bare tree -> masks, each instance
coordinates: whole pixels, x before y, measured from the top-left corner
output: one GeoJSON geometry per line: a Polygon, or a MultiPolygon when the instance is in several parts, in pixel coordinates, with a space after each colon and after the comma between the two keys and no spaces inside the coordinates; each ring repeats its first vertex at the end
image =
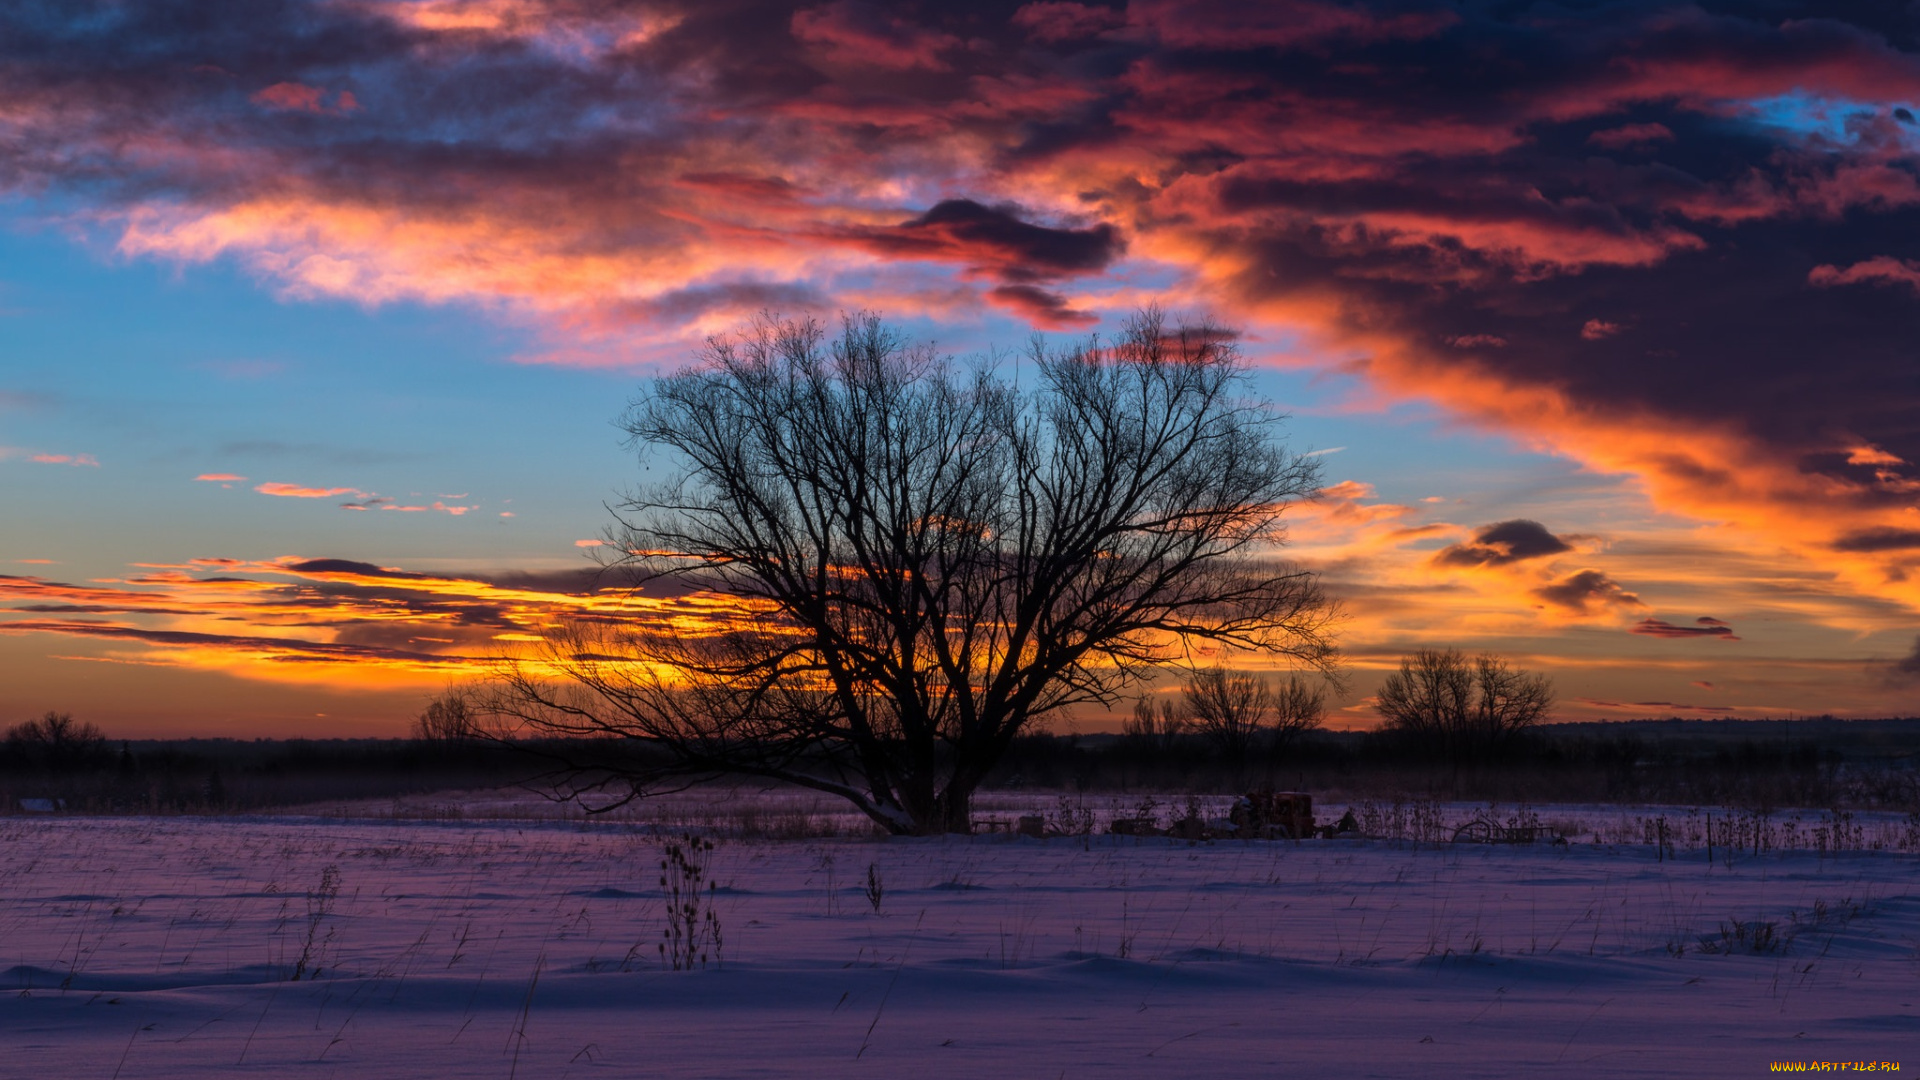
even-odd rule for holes
{"type": "Polygon", "coordinates": [[[1273,738],[1276,750],[1283,749],[1307,732],[1321,727],[1325,714],[1325,688],[1311,684],[1296,673],[1290,675],[1272,691],[1273,738]]]}
{"type": "Polygon", "coordinates": [[[1445,753],[1454,763],[1499,750],[1546,715],[1554,702],[1551,684],[1547,677],[1518,670],[1503,659],[1489,653],[1470,660],[1456,650],[1420,650],[1402,659],[1399,671],[1387,677],[1377,696],[1377,709],[1387,721],[1387,730],[1445,753]]]}
{"type": "Polygon", "coordinates": [[[1157,705],[1150,697],[1142,696],[1136,700],[1132,715],[1122,721],[1122,734],[1141,748],[1161,753],[1171,750],[1180,736],[1187,731],[1188,725],[1175,701],[1162,699],[1157,705]]]}
{"type": "Polygon", "coordinates": [[[9,757],[33,768],[60,771],[101,763],[106,757],[105,737],[100,728],[91,722],[75,721],[70,714],[48,711],[42,717],[13,724],[5,732],[5,747],[9,757]]]}
{"type": "Polygon", "coordinates": [[[431,701],[413,723],[413,738],[422,743],[442,745],[457,743],[474,735],[474,719],[471,715],[467,692],[455,689],[447,691],[431,701]]]}
{"type": "Polygon", "coordinates": [[[1217,667],[1194,671],[1181,686],[1185,714],[1195,730],[1206,737],[1228,760],[1243,760],[1263,730],[1273,710],[1273,694],[1269,684],[1250,675],[1217,667]]]}
{"type": "Polygon", "coordinates": [[[655,381],[622,421],[637,448],[669,458],[671,478],[626,500],[609,548],[641,581],[730,594],[755,616],[715,628],[593,618],[559,626],[536,655],[509,664],[489,707],[501,736],[573,736],[546,744],[580,785],[630,800],[666,785],[731,775],[770,778],[843,796],[893,833],[968,831],[973,794],[1013,739],[1037,718],[1091,702],[1106,705],[1201,640],[1331,667],[1330,610],[1310,574],[1277,560],[1283,509],[1316,489],[1315,465],[1275,444],[1276,415],[1248,392],[1230,336],[1210,326],[1169,326],[1151,309],[1132,319],[1118,339],[1049,352],[1036,340],[1012,382],[990,361],[962,363],[906,341],[871,315],[848,318],[832,341],[815,322],[763,319],[737,336],[711,339],[698,365],[655,381]],[[572,755],[585,745],[625,751],[617,762],[572,755]]]}

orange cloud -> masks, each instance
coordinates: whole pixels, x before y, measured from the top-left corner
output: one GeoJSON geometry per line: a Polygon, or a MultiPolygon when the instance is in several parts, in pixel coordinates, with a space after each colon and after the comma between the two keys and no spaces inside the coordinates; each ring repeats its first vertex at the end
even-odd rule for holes
{"type": "Polygon", "coordinates": [[[248,477],[230,473],[203,473],[195,477],[195,481],[218,482],[228,483],[233,482],[244,482],[248,477]]]}
{"type": "Polygon", "coordinates": [[[164,567],[123,581],[81,585],[0,574],[0,634],[86,639],[111,647],[107,657],[115,662],[198,668],[255,680],[328,685],[344,689],[443,685],[447,679],[483,676],[518,643],[533,642],[564,619],[583,619],[637,626],[669,626],[688,634],[721,631],[758,611],[752,603],[701,592],[654,596],[598,581],[589,574],[501,575],[494,579],[438,575],[345,560],[286,557],[265,562],[222,559],[194,560],[195,571],[164,567]]]}

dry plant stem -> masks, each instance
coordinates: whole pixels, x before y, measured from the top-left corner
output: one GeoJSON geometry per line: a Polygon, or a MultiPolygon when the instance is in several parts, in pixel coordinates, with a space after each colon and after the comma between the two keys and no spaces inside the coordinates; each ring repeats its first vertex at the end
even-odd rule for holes
{"type": "Polygon", "coordinates": [[[883,1014],[892,991],[909,958],[919,930],[925,918],[926,910],[922,909],[916,921],[914,931],[903,951],[900,963],[893,973],[878,1005],[873,1019],[864,1033],[862,1043],[855,1056],[857,1061],[871,1045],[871,1037],[883,1014]]]}
{"type": "Polygon", "coordinates": [[[321,878],[315,888],[307,894],[308,926],[301,954],[289,981],[298,981],[304,977],[317,978],[320,973],[320,955],[332,940],[334,931],[330,928],[325,938],[319,938],[319,928],[332,912],[340,887],[340,874],[337,866],[330,864],[323,869],[321,878]]]}
{"type": "Polygon", "coordinates": [[[664,847],[660,867],[659,885],[667,901],[666,922],[658,948],[663,961],[674,971],[692,970],[696,963],[704,969],[710,959],[717,965],[721,964],[723,942],[721,924],[714,904],[716,885],[708,879],[708,864],[715,846],[712,840],[688,834],[664,847]]]}

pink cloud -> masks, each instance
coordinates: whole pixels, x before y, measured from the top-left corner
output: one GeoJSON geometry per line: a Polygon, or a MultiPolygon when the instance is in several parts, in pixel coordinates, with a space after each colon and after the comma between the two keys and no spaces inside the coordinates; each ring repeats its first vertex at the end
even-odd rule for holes
{"type": "Polygon", "coordinates": [[[1037,0],[1019,8],[1013,15],[1013,24],[1026,30],[1033,40],[1049,44],[1091,37],[1124,24],[1126,17],[1123,12],[1107,7],[1093,7],[1068,0],[1037,0]]]}
{"type": "Polygon", "coordinates": [[[293,82],[279,82],[254,93],[249,100],[271,110],[343,115],[359,109],[357,98],[349,91],[341,91],[335,97],[332,106],[325,102],[326,89],[293,82]]]}
{"type": "Polygon", "coordinates": [[[1657,123],[1625,124],[1595,132],[1588,136],[1588,142],[1606,149],[1618,149],[1674,140],[1674,133],[1667,126],[1657,123]]]}
{"type": "Polygon", "coordinates": [[[1587,321],[1582,327],[1580,335],[1584,340],[1593,341],[1603,340],[1617,335],[1623,329],[1620,323],[1594,318],[1587,321]]]}
{"type": "Polygon", "coordinates": [[[229,483],[238,482],[244,482],[248,477],[230,473],[203,473],[194,477],[196,481],[229,483]]]}
{"type": "Polygon", "coordinates": [[[70,455],[66,454],[36,453],[31,456],[30,460],[36,463],[47,464],[60,464],[85,467],[99,467],[99,463],[93,455],[87,454],[70,455]]]}
{"type": "Polygon", "coordinates": [[[362,492],[350,487],[320,488],[296,484],[277,482],[267,482],[256,486],[254,490],[260,493],[272,496],[298,498],[331,498],[349,494],[357,496],[365,496],[362,492]]]}
{"type": "Polygon", "coordinates": [[[1903,286],[1920,293],[1920,261],[1898,259],[1888,256],[1878,256],[1851,265],[1843,269],[1835,265],[1827,264],[1816,266],[1808,275],[1808,283],[1823,288],[1843,285],[1864,284],[1903,286]]]}
{"type": "Polygon", "coordinates": [[[1315,0],[1270,0],[1254,4],[1235,3],[1230,0],[1136,0],[1128,6],[1129,21],[1153,29],[1164,43],[1178,47],[1242,49],[1264,47],[1294,47],[1334,40],[1365,42],[1420,39],[1434,35],[1459,21],[1457,14],[1441,11],[1379,15],[1356,5],[1315,0]]]}
{"type": "Polygon", "coordinates": [[[791,21],[792,34],[816,55],[833,64],[854,67],[871,67],[902,71],[916,69],[943,71],[950,67],[939,55],[962,44],[957,37],[914,25],[855,0],[835,0],[827,5],[795,13],[791,21]]]}

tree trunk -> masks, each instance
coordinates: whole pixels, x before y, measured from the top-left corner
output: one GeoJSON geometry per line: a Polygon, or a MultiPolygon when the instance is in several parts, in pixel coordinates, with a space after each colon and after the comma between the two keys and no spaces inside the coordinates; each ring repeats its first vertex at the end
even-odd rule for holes
{"type": "Polygon", "coordinates": [[[974,785],[956,780],[951,782],[935,801],[934,812],[922,823],[923,835],[971,834],[971,799],[974,785]]]}

